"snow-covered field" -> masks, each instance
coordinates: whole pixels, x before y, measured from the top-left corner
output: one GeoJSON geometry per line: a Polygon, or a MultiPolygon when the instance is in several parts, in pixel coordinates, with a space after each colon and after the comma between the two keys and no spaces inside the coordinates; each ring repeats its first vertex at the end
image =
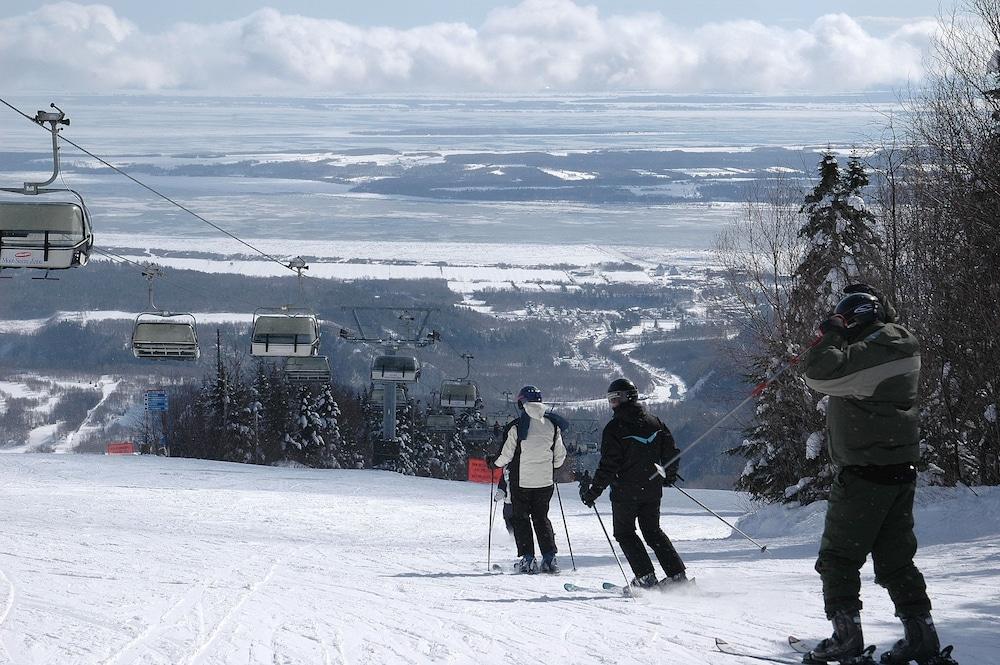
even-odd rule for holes
{"type": "MultiPolygon", "coordinates": [[[[268,468],[175,459],[73,455],[8,455],[0,457],[0,502],[4,507],[4,543],[0,550],[0,662],[17,664],[428,663],[694,663],[748,665],[757,661],[713,653],[715,635],[763,652],[784,655],[783,640],[791,632],[810,639],[826,635],[817,576],[812,570],[823,506],[799,510],[770,508],[744,522],[744,527],[769,543],[769,555],[728,536],[730,530],[672,489],[662,502],[665,525],[698,581],[691,592],[627,599],[600,592],[565,592],[564,581],[589,586],[621,578],[593,513],[580,505],[570,484],[561,488],[579,572],[572,572],[560,523],[557,529],[564,572],[560,577],[495,575],[485,572],[488,487],[375,472],[268,468]]],[[[1000,544],[1000,491],[983,489],[979,500],[965,489],[922,492],[917,518],[924,543],[917,560],[928,578],[940,631],[962,663],[992,663],[1000,646],[1000,544]]],[[[869,566],[863,571],[866,637],[884,646],[900,633],[884,591],[874,586],[869,566]]],[[[695,491],[695,495],[733,520],[743,513],[744,500],[733,492],[695,491]]],[[[513,546],[500,525],[494,530],[494,561],[512,560],[513,546]]],[[[598,504],[608,524],[608,503],[598,504]]]]}
{"type": "MultiPolygon", "coordinates": [[[[573,286],[618,283],[648,284],[703,279],[704,269],[716,266],[710,251],[644,247],[484,242],[391,242],[328,241],[255,238],[252,243],[272,256],[287,257],[298,255],[312,257],[309,275],[313,277],[344,280],[371,279],[446,279],[451,289],[460,294],[488,288],[536,290],[542,285],[573,286]],[[655,268],[665,264],[677,269],[677,275],[654,275],[655,268]],[[612,263],[610,270],[600,267],[612,263]]],[[[115,254],[136,262],[153,261],[162,266],[212,273],[240,274],[261,277],[288,276],[286,268],[255,255],[246,259],[246,247],[227,239],[177,238],[120,234],[108,234],[101,237],[102,246],[111,248],[115,254]],[[189,251],[195,246],[202,254],[196,258],[179,255],[189,251]]],[[[98,262],[109,258],[95,256],[98,262]]]]}

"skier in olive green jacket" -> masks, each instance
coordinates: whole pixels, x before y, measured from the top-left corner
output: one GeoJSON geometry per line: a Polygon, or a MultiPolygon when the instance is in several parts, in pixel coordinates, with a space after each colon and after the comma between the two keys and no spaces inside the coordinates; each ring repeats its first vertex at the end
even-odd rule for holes
{"type": "Polygon", "coordinates": [[[806,663],[874,663],[863,654],[865,647],[860,620],[860,568],[871,553],[877,582],[887,589],[906,635],[881,657],[882,664],[905,665],[914,660],[920,665],[939,665],[955,663],[946,653],[942,656],[923,577],[912,561],[917,548],[912,514],[916,481],[916,464],[920,459],[917,398],[920,364],[919,342],[907,329],[895,323],[895,310],[866,284],[847,288],[833,315],[820,324],[822,338],[803,359],[806,383],[815,391],[829,396],[826,408],[829,455],[838,470],[831,492],[816,570],[821,574],[826,614],[835,627],[833,636],[820,642],[802,661],[806,663]]]}

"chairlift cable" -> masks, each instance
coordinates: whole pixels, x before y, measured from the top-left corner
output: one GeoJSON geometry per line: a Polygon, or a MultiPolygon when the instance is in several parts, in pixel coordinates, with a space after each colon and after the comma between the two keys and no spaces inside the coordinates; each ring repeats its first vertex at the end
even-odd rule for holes
{"type": "MultiPolygon", "coordinates": [[[[504,391],[496,390],[497,386],[488,380],[484,380],[481,378],[477,378],[477,382],[496,394],[502,396],[504,391]]],[[[439,340],[440,343],[446,346],[460,359],[462,359],[463,353],[459,351],[442,337],[439,340]]]]}
{"type": "MultiPolygon", "coordinates": [[[[113,261],[119,261],[133,265],[141,269],[146,269],[149,264],[144,264],[112,252],[94,247],[94,251],[103,255],[113,261]]],[[[181,284],[174,282],[173,287],[192,295],[206,297],[210,296],[203,290],[187,287],[181,284]]],[[[252,308],[256,307],[256,305],[246,300],[237,297],[229,299],[252,308]]],[[[166,277],[168,273],[163,273],[162,276],[166,277]]]]}
{"type": "MultiPolygon", "coordinates": [[[[168,202],[221,232],[268,259],[297,274],[299,278],[299,287],[300,293],[305,293],[301,283],[304,275],[291,264],[285,262],[269,254],[198,214],[146,184],[71,140],[58,133],[59,138],[123,176],[168,202]]],[[[108,251],[95,248],[97,252],[109,258],[117,259],[144,269],[145,265],[108,251]]],[[[0,102],[18,114],[32,122],[32,124],[37,124],[33,118],[0,97],[0,102]]],[[[177,285],[176,287],[191,294],[205,296],[203,292],[177,285]]],[[[253,309],[257,305],[236,297],[236,301],[253,309]]],[[[60,177],[65,185],[64,173],[60,172],[60,177]]]]}
{"type": "MultiPolygon", "coordinates": [[[[267,259],[295,272],[289,265],[272,255],[262,250],[215,223],[209,220],[135,177],[61,134],[57,134],[58,138],[117,173],[197,219],[259,254],[267,259]]],[[[0,97],[1,103],[36,125],[33,118],[0,97]]]]}

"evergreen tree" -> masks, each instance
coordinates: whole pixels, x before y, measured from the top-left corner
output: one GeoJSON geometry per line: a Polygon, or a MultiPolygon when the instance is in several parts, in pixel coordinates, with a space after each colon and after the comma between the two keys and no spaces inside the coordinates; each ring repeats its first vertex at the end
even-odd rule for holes
{"type": "Polygon", "coordinates": [[[343,441],[339,427],[340,409],[334,396],[332,386],[328,383],[324,383],[321,387],[319,393],[314,402],[315,411],[322,425],[320,430],[324,443],[321,449],[308,451],[307,462],[310,466],[320,468],[340,468],[340,451],[343,441]]]}
{"type": "Polygon", "coordinates": [[[444,448],[441,455],[441,473],[439,477],[452,480],[465,480],[467,475],[468,456],[466,450],[466,446],[460,434],[456,433],[444,437],[444,448]]]}
{"type": "Polygon", "coordinates": [[[295,402],[292,388],[283,372],[271,362],[258,362],[255,371],[254,385],[260,405],[257,423],[257,435],[259,439],[260,463],[269,464],[284,458],[284,436],[293,428],[293,419],[298,417],[299,404],[295,402]]]}
{"type": "Polygon", "coordinates": [[[340,400],[337,407],[345,407],[339,410],[338,423],[338,430],[341,434],[341,439],[337,453],[337,460],[341,468],[363,469],[371,465],[372,455],[371,440],[367,415],[367,405],[362,397],[352,393],[340,392],[340,400]]]}
{"type": "Polygon", "coordinates": [[[229,461],[244,463],[254,462],[256,444],[256,438],[254,430],[254,411],[258,402],[256,392],[251,384],[247,383],[238,373],[231,373],[232,379],[228,382],[229,394],[229,400],[228,419],[225,423],[229,443],[225,459],[229,461]]]}
{"type": "MultiPolygon", "coordinates": [[[[804,351],[806,342],[814,337],[817,323],[827,317],[842,296],[842,291],[849,283],[870,280],[879,244],[874,228],[874,218],[865,205],[862,192],[868,181],[863,166],[856,156],[851,158],[846,173],[842,173],[835,155],[826,152],[819,165],[819,182],[806,197],[800,212],[804,219],[798,233],[804,244],[804,255],[786,291],[787,305],[782,317],[775,317],[772,335],[751,359],[748,379],[755,384],[764,380],[778,364],[804,351]]],[[[825,441],[825,401],[813,395],[799,373],[786,372],[758,397],[755,421],[746,429],[743,444],[730,452],[749,459],[737,487],[770,501],[796,501],[807,503],[826,496],[832,477],[825,441]]]]}
{"type": "Polygon", "coordinates": [[[285,458],[307,465],[323,456],[326,445],[323,435],[326,420],[318,413],[316,400],[308,387],[301,387],[295,400],[298,406],[297,414],[284,438],[285,458]]]}

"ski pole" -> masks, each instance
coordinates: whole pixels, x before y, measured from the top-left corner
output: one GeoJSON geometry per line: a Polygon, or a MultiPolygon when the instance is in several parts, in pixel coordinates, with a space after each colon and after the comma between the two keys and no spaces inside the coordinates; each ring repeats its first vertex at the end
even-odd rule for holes
{"type": "Polygon", "coordinates": [[[490,486],[490,509],[489,522],[488,545],[487,568],[488,572],[492,570],[491,561],[491,550],[492,530],[495,513],[495,498],[496,488],[495,490],[496,480],[495,472],[493,469],[489,469],[491,477],[490,486]]]}
{"type": "MultiPolygon", "coordinates": [[[[737,527],[725,519],[720,515],[683,489],[675,485],[670,485],[728,526],[739,533],[745,538],[760,548],[761,552],[766,551],[767,546],[759,543],[737,527]]],[[[666,468],[660,464],[654,463],[656,471],[649,479],[662,478],[666,478],[666,468]]]]}
{"type": "Polygon", "coordinates": [[[761,552],[766,552],[768,546],[762,545],[736,526],[728,521],[720,515],[683,489],[675,485],[674,488],[676,489],[731,528],[758,547],[761,552]]]}
{"type": "Polygon", "coordinates": [[[968,488],[976,497],[980,497],[980,496],[973,488],[973,487],[968,484],[964,481],[963,480],[959,480],[960,483],[968,488]]]}
{"type": "Polygon", "coordinates": [[[573,572],[576,571],[575,559],[572,548],[565,514],[559,490],[559,484],[557,480],[554,483],[562,517],[564,524],[564,528],[571,559],[573,572]]]}
{"type": "Polygon", "coordinates": [[[769,375],[762,381],[756,385],[749,395],[735,407],[723,416],[693,442],[680,450],[662,466],[668,467],[700,443],[712,432],[753,399],[762,394],[767,387],[786,371],[798,363],[802,355],[816,346],[822,340],[822,335],[818,335],[810,343],[804,351],[781,364],[769,375]]]}
{"type": "Polygon", "coordinates": [[[631,595],[631,587],[627,576],[609,535],[604,525],[600,514],[595,504],[593,507],[596,515],[618,565],[625,581],[625,585],[622,592],[626,595],[631,595]]]}

